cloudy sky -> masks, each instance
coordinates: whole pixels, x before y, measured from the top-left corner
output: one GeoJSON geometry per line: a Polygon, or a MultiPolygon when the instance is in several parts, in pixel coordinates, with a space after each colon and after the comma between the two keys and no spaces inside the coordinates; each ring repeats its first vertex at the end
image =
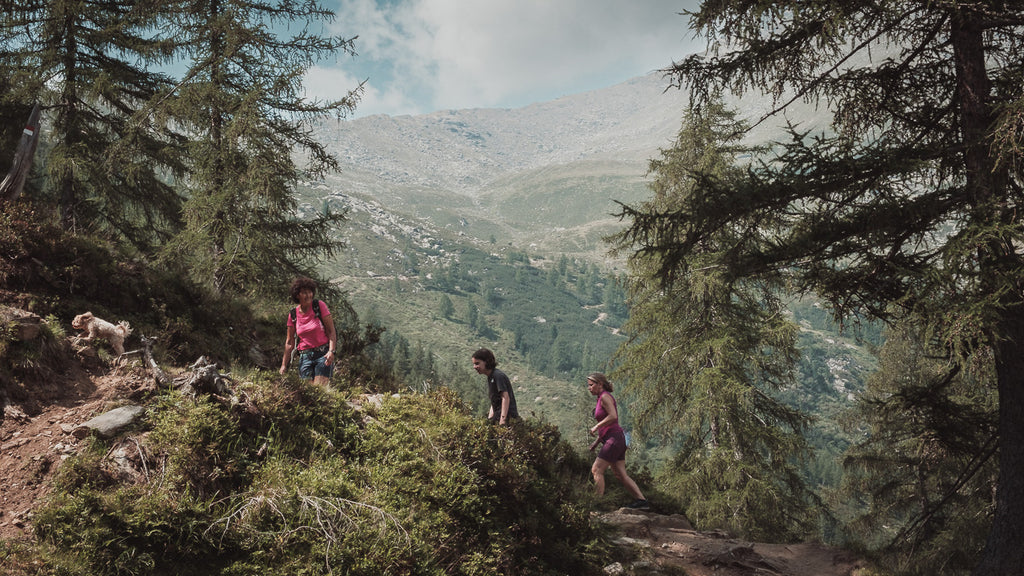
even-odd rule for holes
{"type": "Polygon", "coordinates": [[[346,37],[356,36],[356,57],[321,63],[306,76],[306,89],[311,96],[335,99],[367,78],[366,90],[353,118],[381,113],[392,115],[425,113],[445,109],[505,107],[513,108],[589,90],[610,86],[664,67],[701,48],[692,38],[683,11],[696,8],[697,0],[322,0],[324,6],[338,13],[331,32],[346,37]]]}

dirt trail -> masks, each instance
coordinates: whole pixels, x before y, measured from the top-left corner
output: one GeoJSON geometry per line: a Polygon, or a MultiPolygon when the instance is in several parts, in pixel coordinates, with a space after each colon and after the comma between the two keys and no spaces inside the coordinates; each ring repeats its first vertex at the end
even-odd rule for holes
{"type": "Polygon", "coordinates": [[[763,544],[735,539],[718,532],[697,532],[685,517],[677,515],[662,515],[649,512],[621,509],[615,512],[598,516],[596,520],[615,526],[622,534],[615,542],[623,548],[636,554],[636,559],[611,565],[604,569],[609,574],[640,573],[647,567],[651,573],[658,573],[658,568],[671,567],[681,570],[688,576],[854,576],[863,573],[864,563],[850,553],[815,543],[785,544],[763,544]]]}
{"type": "Polygon", "coordinates": [[[26,382],[22,388],[8,392],[10,404],[5,407],[0,427],[0,539],[18,539],[30,537],[32,513],[47,495],[49,483],[62,461],[78,451],[80,442],[71,432],[82,423],[116,405],[139,399],[155,389],[152,380],[143,370],[129,366],[111,367],[101,361],[92,348],[74,345],[76,358],[65,373],[53,374],[34,382],[26,382]]]}

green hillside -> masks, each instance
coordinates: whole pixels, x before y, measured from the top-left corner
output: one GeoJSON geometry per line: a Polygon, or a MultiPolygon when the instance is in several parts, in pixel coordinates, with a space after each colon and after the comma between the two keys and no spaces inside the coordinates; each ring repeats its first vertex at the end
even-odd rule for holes
{"type": "MultiPolygon", "coordinates": [[[[621,229],[622,225],[613,215],[620,210],[615,202],[634,203],[649,193],[642,173],[635,164],[591,160],[527,171],[493,182],[480,201],[485,213],[494,215],[511,228],[514,235],[508,238],[497,238],[545,254],[572,254],[599,261],[604,259],[607,248],[601,238],[621,229]]],[[[481,238],[489,238],[487,234],[474,234],[481,238]]]]}
{"type": "MultiPolygon", "coordinates": [[[[27,255],[4,272],[48,319],[30,340],[5,319],[0,340],[0,396],[4,400],[5,430],[17,437],[32,418],[22,415],[53,404],[57,415],[95,389],[90,374],[113,395],[91,398],[99,412],[128,405],[143,407],[142,416],[114,435],[93,434],[75,441],[74,450],[24,456],[9,490],[24,489],[23,482],[46,485],[45,496],[17,518],[31,522],[31,537],[0,542],[0,572],[14,576],[219,574],[223,575],[378,574],[599,574],[613,549],[590,519],[592,511],[622,506],[631,497],[615,485],[601,502],[593,498],[588,463],[551,423],[532,417],[514,427],[492,427],[448,387],[439,384],[420,391],[395,386],[358,352],[343,356],[330,390],[253,365],[252,352],[280,342],[280,304],[226,296],[218,298],[99,242],[63,235],[54,228],[16,221],[18,233],[0,240],[27,255]],[[188,377],[198,353],[217,358],[230,385],[216,391],[159,382],[154,371],[133,352],[116,360],[103,342],[75,343],[63,329],[66,317],[85,304],[109,317],[114,310],[141,334],[158,335],[154,361],[166,375],[188,377]],[[66,289],[77,276],[74,296],[66,289]]],[[[345,350],[364,346],[345,337],[345,350]]],[[[24,443],[12,442],[4,448],[17,453],[24,443]]],[[[662,509],[677,512],[666,497],[662,509]]]]}
{"type": "MultiPolygon", "coordinates": [[[[469,357],[477,347],[493,348],[503,369],[512,377],[521,414],[553,423],[578,450],[585,450],[593,401],[581,383],[589,371],[608,371],[615,351],[626,339],[618,331],[628,312],[621,287],[615,279],[623,271],[603,255],[607,248],[597,230],[613,230],[614,223],[597,221],[584,249],[572,242],[558,243],[559,234],[550,234],[548,246],[566,246],[571,254],[549,251],[532,242],[528,247],[486,236],[488,228],[474,227],[472,215],[457,205],[439,205],[430,218],[404,215],[397,210],[369,209],[357,197],[333,198],[329,202],[351,206],[346,241],[349,247],[341,257],[324,264],[324,270],[348,296],[363,320],[386,328],[380,351],[386,362],[398,365],[397,376],[412,390],[442,385],[454,388],[478,415],[487,411],[483,379],[471,370],[469,357]],[[433,214],[446,214],[438,226],[433,214]]],[[[797,385],[780,393],[783,400],[816,418],[809,437],[817,453],[805,472],[812,485],[834,486],[842,476],[837,459],[849,442],[836,420],[863,388],[864,377],[876,366],[870,347],[882,341],[877,327],[839,329],[825,310],[812,300],[794,300],[789,306],[794,319],[801,327],[800,347],[802,352],[797,385]]],[[[533,204],[519,213],[524,219],[541,204],[571,206],[602,205],[590,200],[594,187],[549,179],[532,194],[508,205],[533,204]]],[[[675,447],[650,442],[636,445],[633,462],[655,471],[670,460],[675,447]]],[[[527,242],[530,226],[523,226],[518,242],[527,242]]],[[[628,386],[626,382],[624,416],[628,424],[628,386]]],[[[575,231],[587,229],[582,221],[575,231]]]]}
{"type": "Polygon", "coordinates": [[[388,360],[415,367],[416,363],[394,356],[395,340],[400,337],[412,352],[418,348],[429,351],[430,366],[405,375],[409,387],[419,387],[427,380],[456,388],[479,414],[486,410],[482,378],[470,370],[470,356],[477,347],[490,347],[514,382],[520,413],[556,423],[571,439],[577,430],[579,443],[584,444],[589,395],[582,383],[586,373],[603,369],[623,337],[615,332],[623,319],[622,294],[598,266],[582,261],[541,258],[512,248],[439,233],[424,246],[417,238],[397,236],[397,226],[387,236],[368,233],[367,212],[354,212],[347,257],[325,265],[325,272],[343,289],[364,321],[378,323],[386,328],[383,343],[388,360]],[[443,298],[452,303],[447,316],[442,309],[443,298]]]}

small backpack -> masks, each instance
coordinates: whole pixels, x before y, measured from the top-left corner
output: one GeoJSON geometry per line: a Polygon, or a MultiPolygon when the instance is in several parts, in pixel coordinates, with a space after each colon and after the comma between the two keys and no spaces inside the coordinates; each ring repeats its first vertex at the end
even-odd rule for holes
{"type": "MultiPolygon", "coordinates": [[[[320,323],[323,330],[327,331],[323,323],[320,301],[315,298],[312,302],[312,306],[317,319],[320,323]]],[[[296,325],[297,329],[297,316],[296,307],[293,306],[290,310],[289,315],[292,323],[296,325]]],[[[300,338],[296,330],[296,350],[300,338]]]]}

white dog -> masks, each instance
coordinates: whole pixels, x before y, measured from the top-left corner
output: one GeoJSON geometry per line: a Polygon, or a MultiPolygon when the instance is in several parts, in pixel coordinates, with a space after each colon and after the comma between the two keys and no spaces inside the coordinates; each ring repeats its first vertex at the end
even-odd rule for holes
{"type": "Polygon", "coordinates": [[[72,328],[85,331],[78,338],[88,340],[99,338],[106,338],[114,350],[119,355],[124,354],[123,342],[126,337],[131,334],[131,329],[127,321],[122,321],[116,325],[96,317],[91,312],[87,312],[76,316],[72,322],[72,328]]]}

